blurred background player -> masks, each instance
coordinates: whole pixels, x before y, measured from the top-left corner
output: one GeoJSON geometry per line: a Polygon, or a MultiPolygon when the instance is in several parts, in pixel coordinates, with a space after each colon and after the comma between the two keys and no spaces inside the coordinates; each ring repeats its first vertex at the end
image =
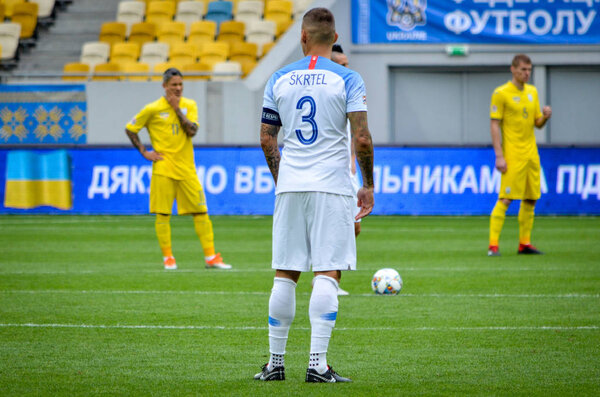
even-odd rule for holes
{"type": "Polygon", "coordinates": [[[346,124],[349,119],[364,186],[358,191],[358,204],[362,207],[356,219],[367,216],[373,209],[373,145],[367,122],[367,109],[364,83],[360,75],[331,61],[332,44],[337,40],[334,17],[326,8],[313,8],[305,14],[302,21],[301,44],[305,57],[279,70],[272,75],[265,88],[261,129],[261,145],[276,186],[272,244],[273,252],[272,266],[276,271],[270,298],[268,316],[270,360],[253,379],[265,381],[285,380],[284,357],[290,327],[295,315],[295,291],[301,272],[313,271],[315,276],[309,306],[309,316],[311,324],[311,347],[305,382],[349,382],[350,379],[340,376],[327,365],[326,354],[338,311],[338,289],[342,270],[354,270],[356,266],[356,252],[353,220],[353,211],[356,204],[349,171],[350,153],[346,124]],[[283,156],[279,151],[277,135],[281,127],[283,134],[283,156]]]}
{"type": "Polygon", "coordinates": [[[183,97],[183,80],[181,72],[173,67],[163,73],[163,87],[166,93],[161,98],[145,106],[126,127],[125,131],[132,143],[145,159],[153,162],[150,192],[150,212],[156,214],[155,226],[159,244],[163,254],[164,269],[171,270],[178,269],[172,252],[170,218],[174,200],[177,200],[178,214],[192,214],[195,229],[203,248],[207,268],[231,269],[230,265],[224,263],[219,253],[215,253],[212,223],[208,216],[204,192],[197,176],[192,142],[191,138],[197,133],[198,126],[197,122],[198,118],[197,105],[194,100],[183,97]],[[153,151],[147,151],[138,136],[139,131],[145,126],[150,136],[153,151]]]}
{"type": "Polygon", "coordinates": [[[532,85],[527,84],[532,73],[532,61],[527,55],[519,54],[513,58],[511,66],[512,80],[494,90],[491,100],[491,110],[490,108],[492,142],[496,158],[495,167],[502,173],[499,198],[491,214],[488,256],[499,256],[499,238],[504,222],[506,212],[512,200],[521,200],[518,216],[519,226],[519,254],[542,254],[531,243],[531,235],[534,219],[534,210],[536,202],[541,197],[540,182],[541,166],[533,127],[542,128],[553,113],[549,105],[540,110],[537,89],[532,85]]]}
{"type": "MultiPolygon", "coordinates": [[[[357,172],[356,163],[356,157],[354,147],[354,143],[351,137],[351,132],[349,122],[347,128],[349,136],[350,146],[350,174],[355,194],[355,196],[360,188],[360,183],[357,172]]],[[[331,60],[345,67],[349,67],[349,62],[347,56],[344,54],[342,46],[338,44],[334,44],[332,48],[332,53],[331,60]]],[[[361,229],[361,219],[359,219],[354,222],[355,237],[359,236],[361,229]]],[[[347,291],[339,287],[338,291],[338,295],[350,295],[347,291]]],[[[356,216],[360,210],[360,207],[356,206],[354,216],[356,216]]]]}

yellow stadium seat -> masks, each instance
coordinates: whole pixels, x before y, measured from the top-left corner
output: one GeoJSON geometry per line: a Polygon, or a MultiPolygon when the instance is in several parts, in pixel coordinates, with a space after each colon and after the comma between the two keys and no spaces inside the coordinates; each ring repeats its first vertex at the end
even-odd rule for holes
{"type": "Polygon", "coordinates": [[[186,26],[183,22],[170,21],[164,23],[158,27],[157,36],[157,40],[160,42],[165,42],[171,44],[181,42],[183,42],[185,38],[186,26]]]}
{"type": "Polygon", "coordinates": [[[18,3],[13,5],[12,11],[11,22],[17,23],[21,24],[21,28],[20,39],[28,39],[33,38],[36,32],[37,22],[38,17],[37,16],[39,7],[37,3],[18,3]]]}
{"type": "Polygon", "coordinates": [[[186,65],[183,70],[185,80],[206,80],[210,79],[210,74],[212,71],[212,65],[201,62],[197,62],[195,63],[186,65]],[[191,73],[207,73],[204,75],[200,75],[192,76],[188,75],[191,73]]]}
{"type": "Polygon", "coordinates": [[[4,21],[5,17],[6,7],[4,3],[0,2],[0,22],[4,21]]]}
{"type": "Polygon", "coordinates": [[[274,46],[277,43],[273,42],[271,42],[264,44],[262,47],[262,56],[266,55],[274,46]]]}
{"type": "Polygon", "coordinates": [[[150,68],[147,63],[137,62],[132,62],[121,65],[121,71],[123,72],[122,79],[129,81],[148,81],[150,68]]]}
{"type": "Polygon", "coordinates": [[[256,43],[240,42],[236,42],[230,44],[229,60],[238,62],[242,64],[249,62],[256,62],[257,58],[258,51],[258,47],[256,43]]]}
{"type": "Polygon", "coordinates": [[[224,62],[227,60],[229,52],[229,44],[225,42],[208,42],[202,44],[199,54],[200,62],[209,64],[213,66],[219,62],[224,62]]]}
{"type": "Polygon", "coordinates": [[[118,22],[106,22],[102,24],[101,29],[99,36],[99,41],[106,42],[112,45],[113,43],[120,42],[124,41],[126,39],[127,25],[122,22],[118,22]]]}
{"type": "Polygon", "coordinates": [[[13,13],[13,9],[16,4],[24,3],[27,1],[25,0],[2,0],[2,1],[5,6],[5,17],[10,18],[12,17],[13,13]]]}
{"type": "Polygon", "coordinates": [[[171,46],[169,57],[169,61],[177,63],[184,64],[195,63],[197,59],[197,46],[192,43],[176,43],[171,46]]]}
{"type": "Polygon", "coordinates": [[[156,26],[154,23],[144,22],[140,22],[132,24],[131,31],[129,37],[129,42],[137,42],[140,46],[147,42],[151,42],[155,40],[156,36],[156,26]]]}
{"type": "Polygon", "coordinates": [[[121,42],[117,43],[114,43],[111,49],[111,53],[110,60],[112,62],[118,63],[122,65],[126,63],[137,62],[140,54],[140,47],[139,43],[133,42],[121,42]]]}
{"type": "Polygon", "coordinates": [[[276,32],[276,36],[278,37],[286,31],[290,27],[293,22],[292,17],[293,7],[293,3],[289,0],[271,0],[266,3],[264,18],[266,20],[271,20],[275,22],[277,27],[276,32]]]}
{"type": "Polygon", "coordinates": [[[224,41],[230,43],[239,42],[243,42],[245,34],[245,23],[238,21],[223,21],[220,25],[217,41],[224,41]]]}
{"type": "Polygon", "coordinates": [[[192,23],[190,27],[190,32],[188,36],[188,42],[198,43],[205,42],[210,42],[214,41],[216,32],[216,23],[213,21],[198,21],[192,23]]]}
{"type": "Polygon", "coordinates": [[[116,63],[109,62],[107,63],[101,63],[94,66],[92,80],[97,81],[119,81],[119,76],[118,74],[121,70],[120,65],[116,63]]]}
{"type": "Polygon", "coordinates": [[[90,68],[89,64],[78,62],[71,62],[73,63],[68,63],[64,65],[63,69],[63,73],[66,74],[74,73],[75,74],[83,74],[80,76],[63,76],[62,79],[66,81],[76,81],[87,80],[89,76],[90,68]]]}
{"type": "Polygon", "coordinates": [[[146,22],[150,22],[155,23],[157,27],[166,22],[172,21],[175,14],[175,2],[167,1],[152,1],[147,5],[146,18],[146,22]]]}
{"type": "Polygon", "coordinates": [[[257,64],[257,62],[243,62],[245,63],[241,63],[242,71],[242,78],[246,78],[252,71],[256,66],[257,64]]]}

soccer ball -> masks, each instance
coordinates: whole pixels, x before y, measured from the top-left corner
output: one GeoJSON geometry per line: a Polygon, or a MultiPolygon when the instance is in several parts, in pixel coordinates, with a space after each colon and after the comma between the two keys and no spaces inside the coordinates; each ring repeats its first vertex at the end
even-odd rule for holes
{"type": "Polygon", "coordinates": [[[371,282],[372,288],[375,294],[382,295],[397,295],[402,288],[403,284],[401,277],[397,271],[393,269],[389,268],[385,268],[377,271],[374,275],[371,282]]]}

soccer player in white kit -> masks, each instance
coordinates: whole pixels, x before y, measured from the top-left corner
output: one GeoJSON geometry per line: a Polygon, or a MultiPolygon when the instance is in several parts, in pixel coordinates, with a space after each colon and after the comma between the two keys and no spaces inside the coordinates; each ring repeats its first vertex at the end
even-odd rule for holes
{"type": "Polygon", "coordinates": [[[367,122],[366,94],[363,81],[359,74],[330,61],[332,44],[337,40],[334,18],[331,12],[324,8],[313,8],[305,14],[302,22],[301,43],[305,57],[275,72],[265,87],[261,132],[261,145],[276,185],[276,196],[273,223],[273,251],[272,266],[276,271],[270,299],[268,316],[270,360],[254,378],[265,381],[285,379],[284,358],[289,329],[295,314],[295,289],[301,273],[312,270],[315,276],[309,306],[309,314],[311,325],[311,342],[309,362],[305,380],[309,382],[349,382],[350,379],[340,376],[327,365],[326,354],[338,311],[337,292],[342,271],[356,269],[356,251],[353,218],[353,210],[357,205],[361,208],[355,220],[367,216],[373,210],[373,145],[367,122]],[[348,165],[350,161],[349,138],[345,128],[349,118],[357,157],[364,183],[354,200],[348,165]],[[280,128],[283,132],[283,153],[279,151],[277,137],[280,128]]]}

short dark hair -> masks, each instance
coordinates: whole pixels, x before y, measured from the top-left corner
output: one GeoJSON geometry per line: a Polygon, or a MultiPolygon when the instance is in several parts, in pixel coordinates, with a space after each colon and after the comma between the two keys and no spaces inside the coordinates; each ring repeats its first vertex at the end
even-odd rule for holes
{"type": "Polygon", "coordinates": [[[341,53],[343,54],[344,52],[341,45],[339,44],[334,44],[331,51],[341,53]]]}
{"type": "Polygon", "coordinates": [[[307,32],[311,41],[324,44],[332,44],[335,40],[335,20],[331,11],[325,8],[314,8],[305,13],[302,23],[302,29],[307,32]]]}
{"type": "Polygon", "coordinates": [[[181,72],[176,68],[168,68],[163,74],[163,83],[167,83],[171,78],[176,76],[183,77],[181,72]]]}
{"type": "Polygon", "coordinates": [[[514,56],[514,57],[511,64],[514,68],[518,66],[522,63],[527,65],[531,65],[532,63],[530,57],[525,54],[518,54],[514,56]]]}

